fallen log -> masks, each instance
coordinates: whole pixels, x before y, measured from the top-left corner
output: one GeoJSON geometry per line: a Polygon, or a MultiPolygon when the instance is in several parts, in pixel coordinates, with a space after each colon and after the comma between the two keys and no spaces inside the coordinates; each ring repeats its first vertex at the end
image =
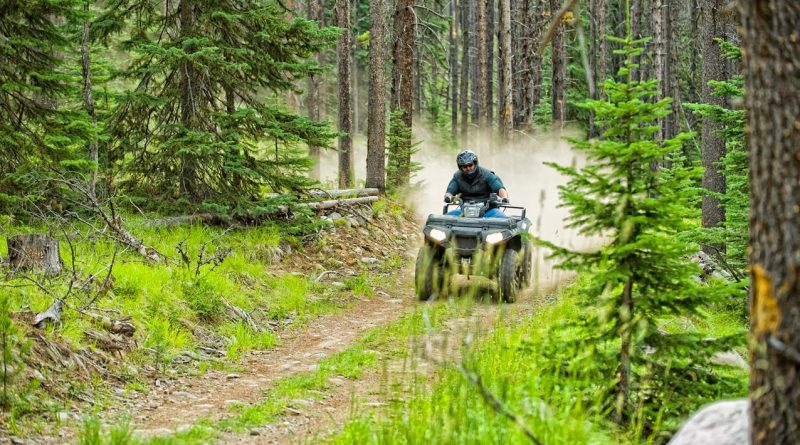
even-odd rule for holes
{"type": "Polygon", "coordinates": [[[380,192],[378,188],[360,188],[356,189],[348,189],[326,190],[314,190],[308,193],[313,198],[323,199],[328,198],[355,197],[378,196],[380,192]]]}
{"type": "Polygon", "coordinates": [[[379,196],[369,196],[365,197],[343,199],[329,200],[317,202],[304,203],[310,208],[317,211],[331,209],[341,206],[346,206],[362,204],[369,204],[378,200],[379,196]]]}
{"type": "Polygon", "coordinates": [[[118,320],[98,314],[90,312],[85,312],[83,313],[91,318],[102,327],[108,331],[115,334],[119,334],[130,337],[135,333],[136,329],[135,325],[125,320],[118,320]]]}
{"type": "MultiPolygon", "coordinates": [[[[297,207],[307,207],[315,211],[333,209],[342,206],[346,206],[373,203],[379,199],[378,193],[378,189],[353,189],[349,190],[333,190],[324,192],[330,192],[336,196],[346,196],[356,194],[355,192],[361,191],[365,196],[351,198],[337,199],[331,199],[315,202],[307,202],[294,204],[297,207]]],[[[234,220],[212,213],[201,213],[197,214],[162,218],[150,221],[147,225],[153,227],[167,227],[177,225],[198,223],[216,225],[224,225],[233,224],[234,220]]],[[[287,205],[278,205],[273,213],[268,216],[272,217],[290,215],[290,207],[287,205]]],[[[323,192],[313,192],[318,194],[323,192]]]]}

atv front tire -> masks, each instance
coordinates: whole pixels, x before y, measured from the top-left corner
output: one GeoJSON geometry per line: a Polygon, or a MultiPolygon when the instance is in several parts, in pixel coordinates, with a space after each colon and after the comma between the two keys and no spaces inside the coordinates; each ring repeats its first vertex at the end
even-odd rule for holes
{"type": "Polygon", "coordinates": [[[423,301],[431,300],[438,293],[441,286],[442,267],[440,263],[441,261],[437,254],[436,249],[428,245],[424,245],[420,249],[417,256],[415,267],[415,292],[418,300],[423,301]]]}
{"type": "Polygon", "coordinates": [[[522,274],[520,269],[523,262],[522,256],[518,251],[508,248],[504,252],[501,258],[498,274],[498,286],[500,294],[500,298],[503,302],[512,303],[516,301],[522,281],[522,274]]]}

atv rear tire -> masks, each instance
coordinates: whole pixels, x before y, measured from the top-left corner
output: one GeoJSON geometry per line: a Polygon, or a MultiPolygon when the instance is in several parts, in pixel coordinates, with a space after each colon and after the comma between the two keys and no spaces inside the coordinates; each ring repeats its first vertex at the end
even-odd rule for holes
{"type": "Polygon", "coordinates": [[[512,303],[516,301],[522,281],[521,266],[524,261],[521,254],[517,251],[509,248],[504,251],[500,264],[498,275],[498,286],[500,294],[500,298],[503,302],[512,303]]]}
{"type": "Polygon", "coordinates": [[[527,287],[531,285],[533,272],[532,267],[532,253],[533,249],[531,244],[529,242],[523,250],[524,254],[524,261],[522,265],[522,283],[527,287]]]}
{"type": "Polygon", "coordinates": [[[442,273],[441,260],[438,256],[435,248],[425,245],[420,248],[417,256],[415,268],[415,292],[418,300],[425,301],[433,299],[438,292],[441,285],[441,279],[442,273]]]}

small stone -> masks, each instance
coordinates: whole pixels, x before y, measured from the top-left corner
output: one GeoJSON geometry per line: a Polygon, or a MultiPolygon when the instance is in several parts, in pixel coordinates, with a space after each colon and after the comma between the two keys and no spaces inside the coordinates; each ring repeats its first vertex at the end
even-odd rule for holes
{"type": "Polygon", "coordinates": [[[226,377],[227,380],[238,379],[240,378],[240,375],[238,374],[233,373],[226,375],[226,377]]]}
{"type": "Polygon", "coordinates": [[[69,413],[65,411],[60,411],[62,412],[58,412],[56,416],[59,422],[65,422],[69,420],[70,419],[70,415],[69,413]]]}
{"type": "Polygon", "coordinates": [[[287,406],[283,409],[293,415],[302,415],[303,413],[302,411],[295,408],[291,406],[287,406]]]}
{"type": "Polygon", "coordinates": [[[261,428],[254,428],[249,431],[249,435],[252,436],[259,436],[263,434],[263,429],[261,428]]]}
{"type": "Polygon", "coordinates": [[[21,439],[17,437],[12,436],[11,438],[10,436],[11,443],[15,445],[22,445],[26,443],[21,439]]]}
{"type": "Polygon", "coordinates": [[[329,215],[329,218],[334,221],[342,218],[342,215],[337,212],[334,212],[329,215]]]}
{"type": "Polygon", "coordinates": [[[364,264],[376,264],[380,263],[380,260],[376,259],[378,258],[370,257],[363,257],[359,260],[364,264]]]}

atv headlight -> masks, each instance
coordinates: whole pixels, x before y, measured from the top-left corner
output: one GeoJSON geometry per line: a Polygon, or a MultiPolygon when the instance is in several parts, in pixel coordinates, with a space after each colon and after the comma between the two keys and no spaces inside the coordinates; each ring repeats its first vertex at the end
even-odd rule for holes
{"type": "Polygon", "coordinates": [[[429,234],[430,238],[438,242],[442,242],[443,241],[447,238],[447,233],[442,230],[436,228],[432,228],[429,234]]]}
{"type": "Polygon", "coordinates": [[[503,232],[493,232],[486,236],[485,240],[487,244],[488,244],[492,245],[497,243],[503,241],[504,237],[503,232]]]}

